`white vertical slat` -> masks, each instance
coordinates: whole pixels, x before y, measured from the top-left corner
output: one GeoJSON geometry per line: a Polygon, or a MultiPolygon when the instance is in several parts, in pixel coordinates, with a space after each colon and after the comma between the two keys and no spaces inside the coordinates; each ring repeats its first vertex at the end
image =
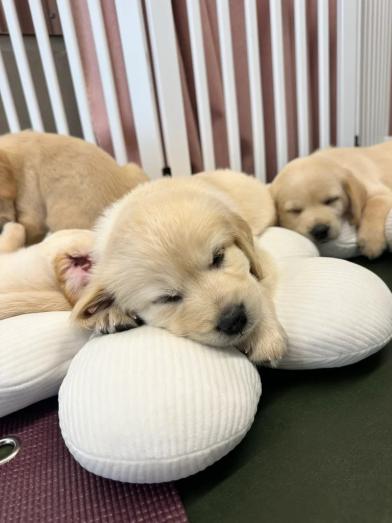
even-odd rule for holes
{"type": "Polygon", "coordinates": [[[11,132],[16,132],[20,131],[20,124],[11,90],[1,50],[0,51],[0,93],[9,128],[11,132]]]}
{"type": "Polygon", "coordinates": [[[119,164],[124,164],[128,161],[119,108],[110,57],[102,10],[100,1],[92,0],[87,0],[93,35],[104,96],[114,152],[115,158],[119,164]]]}
{"type": "Polygon", "coordinates": [[[212,128],[210,105],[206,71],[205,54],[202,30],[199,0],[187,0],[188,21],[192,54],[192,59],[196,93],[199,126],[200,130],[204,170],[211,170],[215,169],[215,163],[212,128]]]}
{"type": "Polygon", "coordinates": [[[357,30],[359,12],[361,4],[358,0],[338,0],[337,5],[337,87],[337,144],[340,146],[353,146],[357,132],[356,125],[357,120],[356,116],[357,98],[359,95],[359,87],[357,79],[357,63],[360,58],[360,34],[357,30]]]}
{"type": "Polygon", "coordinates": [[[89,107],[86,84],[84,76],[82,63],[74,23],[70,4],[70,0],[57,0],[57,4],[65,43],[72,80],[84,139],[92,143],[96,143],[89,107]]]}
{"type": "Polygon", "coordinates": [[[153,84],[148,54],[142,9],[140,0],[116,0],[115,4],[119,26],[129,92],[131,100],[140,157],[144,170],[153,178],[161,177],[164,160],[153,84]]]}
{"type": "Polygon", "coordinates": [[[230,17],[229,4],[228,0],[217,0],[217,10],[219,39],[222,71],[225,108],[225,115],[227,128],[230,168],[241,171],[241,157],[238,116],[234,69],[230,17]]]}
{"type": "Polygon", "coordinates": [[[56,70],[50,43],[46,23],[42,6],[41,0],[29,0],[29,4],[40,54],[43,68],[48,89],[50,101],[56,125],[57,131],[63,134],[68,134],[69,132],[67,121],[56,70]]]}
{"type": "Polygon", "coordinates": [[[308,75],[308,50],[307,37],[306,14],[306,5],[305,0],[295,0],[294,6],[295,28],[295,48],[296,70],[297,113],[299,150],[299,156],[305,156],[309,154],[310,150],[309,127],[309,98],[308,75]]]}
{"type": "Polygon", "coordinates": [[[329,62],[329,11],[328,6],[329,0],[318,0],[317,10],[318,24],[318,76],[319,98],[319,145],[321,149],[330,145],[330,95],[329,62]]]}
{"type": "Polygon", "coordinates": [[[287,163],[288,159],[287,125],[286,101],[284,67],[283,41],[282,20],[282,13],[281,0],[270,0],[269,5],[270,9],[271,25],[272,58],[273,72],[274,101],[275,115],[276,138],[277,158],[277,166],[279,171],[287,163]]]}
{"type": "Polygon", "coordinates": [[[180,76],[171,0],[145,0],[148,23],[152,49],[154,68],[158,94],[161,119],[167,159],[173,175],[191,174],[188,144],[180,76]]]}
{"type": "Polygon", "coordinates": [[[9,31],[14,54],[15,54],[16,61],[27,106],[32,126],[36,131],[43,131],[44,128],[35,89],[23,42],[19,21],[13,0],[2,0],[3,9],[9,31]]]}
{"type": "Polygon", "coordinates": [[[383,139],[389,134],[391,91],[392,87],[391,82],[392,60],[392,4],[390,1],[386,1],[387,10],[385,16],[386,31],[386,35],[385,39],[387,43],[385,45],[385,74],[384,81],[385,91],[384,95],[385,103],[385,108],[383,112],[385,119],[384,128],[384,132],[383,139]]]}
{"type": "Polygon", "coordinates": [[[257,178],[264,182],[266,181],[265,148],[264,123],[262,93],[259,46],[259,39],[257,21],[257,8],[255,0],[245,0],[244,9],[245,7],[245,17],[247,44],[247,51],[249,75],[250,93],[253,141],[253,153],[255,170],[255,174],[257,178]]]}

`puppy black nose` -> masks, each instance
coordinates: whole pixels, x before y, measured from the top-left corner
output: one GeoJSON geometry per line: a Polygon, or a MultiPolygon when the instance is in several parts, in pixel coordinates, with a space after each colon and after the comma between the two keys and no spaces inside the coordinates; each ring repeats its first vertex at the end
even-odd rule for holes
{"type": "Polygon", "coordinates": [[[235,335],[241,332],[245,327],[247,323],[247,317],[245,308],[243,304],[237,304],[235,305],[231,305],[225,308],[221,314],[216,328],[219,331],[224,333],[228,335],[235,335]]]}
{"type": "Polygon", "coordinates": [[[315,240],[320,241],[325,240],[328,238],[329,232],[329,226],[324,224],[318,224],[311,230],[311,234],[315,240]]]}

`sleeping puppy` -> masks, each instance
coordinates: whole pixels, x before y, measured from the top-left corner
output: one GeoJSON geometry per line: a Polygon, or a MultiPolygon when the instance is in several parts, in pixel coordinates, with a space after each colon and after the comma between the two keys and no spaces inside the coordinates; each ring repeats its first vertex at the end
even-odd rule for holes
{"type": "Polygon", "coordinates": [[[27,313],[70,310],[79,297],[82,289],[87,284],[91,267],[91,253],[93,245],[93,232],[86,230],[69,230],[59,231],[49,236],[40,244],[10,252],[23,246],[25,238],[25,231],[21,224],[7,223],[0,237],[0,319],[27,313]],[[15,242],[19,238],[19,245],[15,242]]]}
{"type": "Polygon", "coordinates": [[[98,147],[77,138],[54,134],[26,131],[18,133],[0,136],[0,231],[5,223],[15,221],[23,225],[26,233],[26,241],[28,245],[41,241],[48,231],[79,228],[90,229],[105,207],[117,200],[138,184],[147,181],[147,177],[137,165],[131,164],[120,167],[111,156],[98,147]]]}
{"type": "MultiPolygon", "coordinates": [[[[190,177],[161,179],[139,187],[112,206],[98,224],[96,231],[95,263],[90,282],[74,308],[73,316],[82,326],[104,333],[119,331],[145,323],[214,347],[236,346],[255,362],[279,360],[286,351],[286,339],[285,334],[277,319],[271,297],[274,285],[274,266],[267,254],[256,250],[250,228],[245,218],[250,209],[229,197],[230,189],[224,192],[225,181],[220,178],[214,181],[203,175],[190,177]]],[[[240,174],[226,174],[230,188],[237,176],[238,184],[247,183],[240,174]]],[[[222,173],[211,175],[219,177],[222,173]]]]}
{"type": "Polygon", "coordinates": [[[348,220],[358,228],[358,243],[362,253],[370,259],[379,256],[386,247],[384,228],[386,217],[392,207],[392,142],[386,142],[372,147],[342,148],[334,148],[317,151],[309,156],[295,160],[286,165],[273,181],[271,191],[276,203],[279,224],[307,236],[315,242],[321,242],[334,239],[339,235],[343,220],[348,220]]]}

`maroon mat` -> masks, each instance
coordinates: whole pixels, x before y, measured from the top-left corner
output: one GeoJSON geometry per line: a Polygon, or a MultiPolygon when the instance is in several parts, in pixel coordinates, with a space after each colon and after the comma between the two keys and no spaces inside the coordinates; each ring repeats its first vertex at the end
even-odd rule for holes
{"type": "Polygon", "coordinates": [[[177,491],[172,483],[153,485],[133,485],[104,479],[87,472],[79,466],[66,449],[59,431],[57,412],[57,397],[32,406],[19,412],[0,419],[0,438],[9,435],[17,435],[21,441],[21,450],[11,462],[0,465],[0,523],[31,522],[35,523],[58,522],[131,522],[144,523],[179,522],[184,523],[188,521],[177,491]]]}

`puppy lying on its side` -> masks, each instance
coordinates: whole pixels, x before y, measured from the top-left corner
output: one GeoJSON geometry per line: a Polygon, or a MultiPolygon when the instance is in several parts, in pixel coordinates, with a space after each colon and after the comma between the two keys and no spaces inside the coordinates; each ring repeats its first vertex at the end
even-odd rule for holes
{"type": "Polygon", "coordinates": [[[370,258],[378,257],[386,247],[386,240],[384,232],[386,216],[392,208],[392,140],[385,143],[370,147],[334,148],[317,151],[309,156],[291,161],[276,177],[270,187],[276,203],[279,224],[302,234],[317,242],[321,242],[334,239],[339,235],[343,220],[348,220],[358,228],[358,244],[363,254],[370,258]]]}
{"type": "Polygon", "coordinates": [[[98,147],[80,139],[62,135],[26,131],[18,133],[0,136],[0,231],[5,222],[16,221],[25,227],[27,245],[41,241],[48,231],[79,228],[90,229],[105,207],[117,200],[138,184],[147,181],[147,177],[137,165],[131,164],[120,167],[111,156],[98,147]]]}
{"type": "Polygon", "coordinates": [[[111,207],[100,221],[96,229],[95,263],[90,282],[74,308],[73,316],[83,326],[101,332],[114,332],[144,323],[169,330],[174,333],[215,347],[236,346],[255,362],[267,360],[272,362],[281,358],[286,348],[285,334],[277,319],[272,300],[274,284],[274,265],[267,254],[255,248],[248,219],[259,233],[273,220],[272,201],[265,186],[242,174],[218,172],[190,177],[158,180],[139,187],[111,207]],[[255,192],[254,200],[246,201],[241,196],[250,190],[255,192]],[[268,210],[263,214],[263,199],[268,210]]]}
{"type": "Polygon", "coordinates": [[[82,289],[87,284],[91,265],[91,253],[93,245],[93,232],[86,230],[67,230],[55,232],[39,244],[15,250],[24,245],[25,233],[23,225],[14,223],[7,223],[0,238],[0,319],[27,313],[70,310],[79,297],[82,289]]]}

